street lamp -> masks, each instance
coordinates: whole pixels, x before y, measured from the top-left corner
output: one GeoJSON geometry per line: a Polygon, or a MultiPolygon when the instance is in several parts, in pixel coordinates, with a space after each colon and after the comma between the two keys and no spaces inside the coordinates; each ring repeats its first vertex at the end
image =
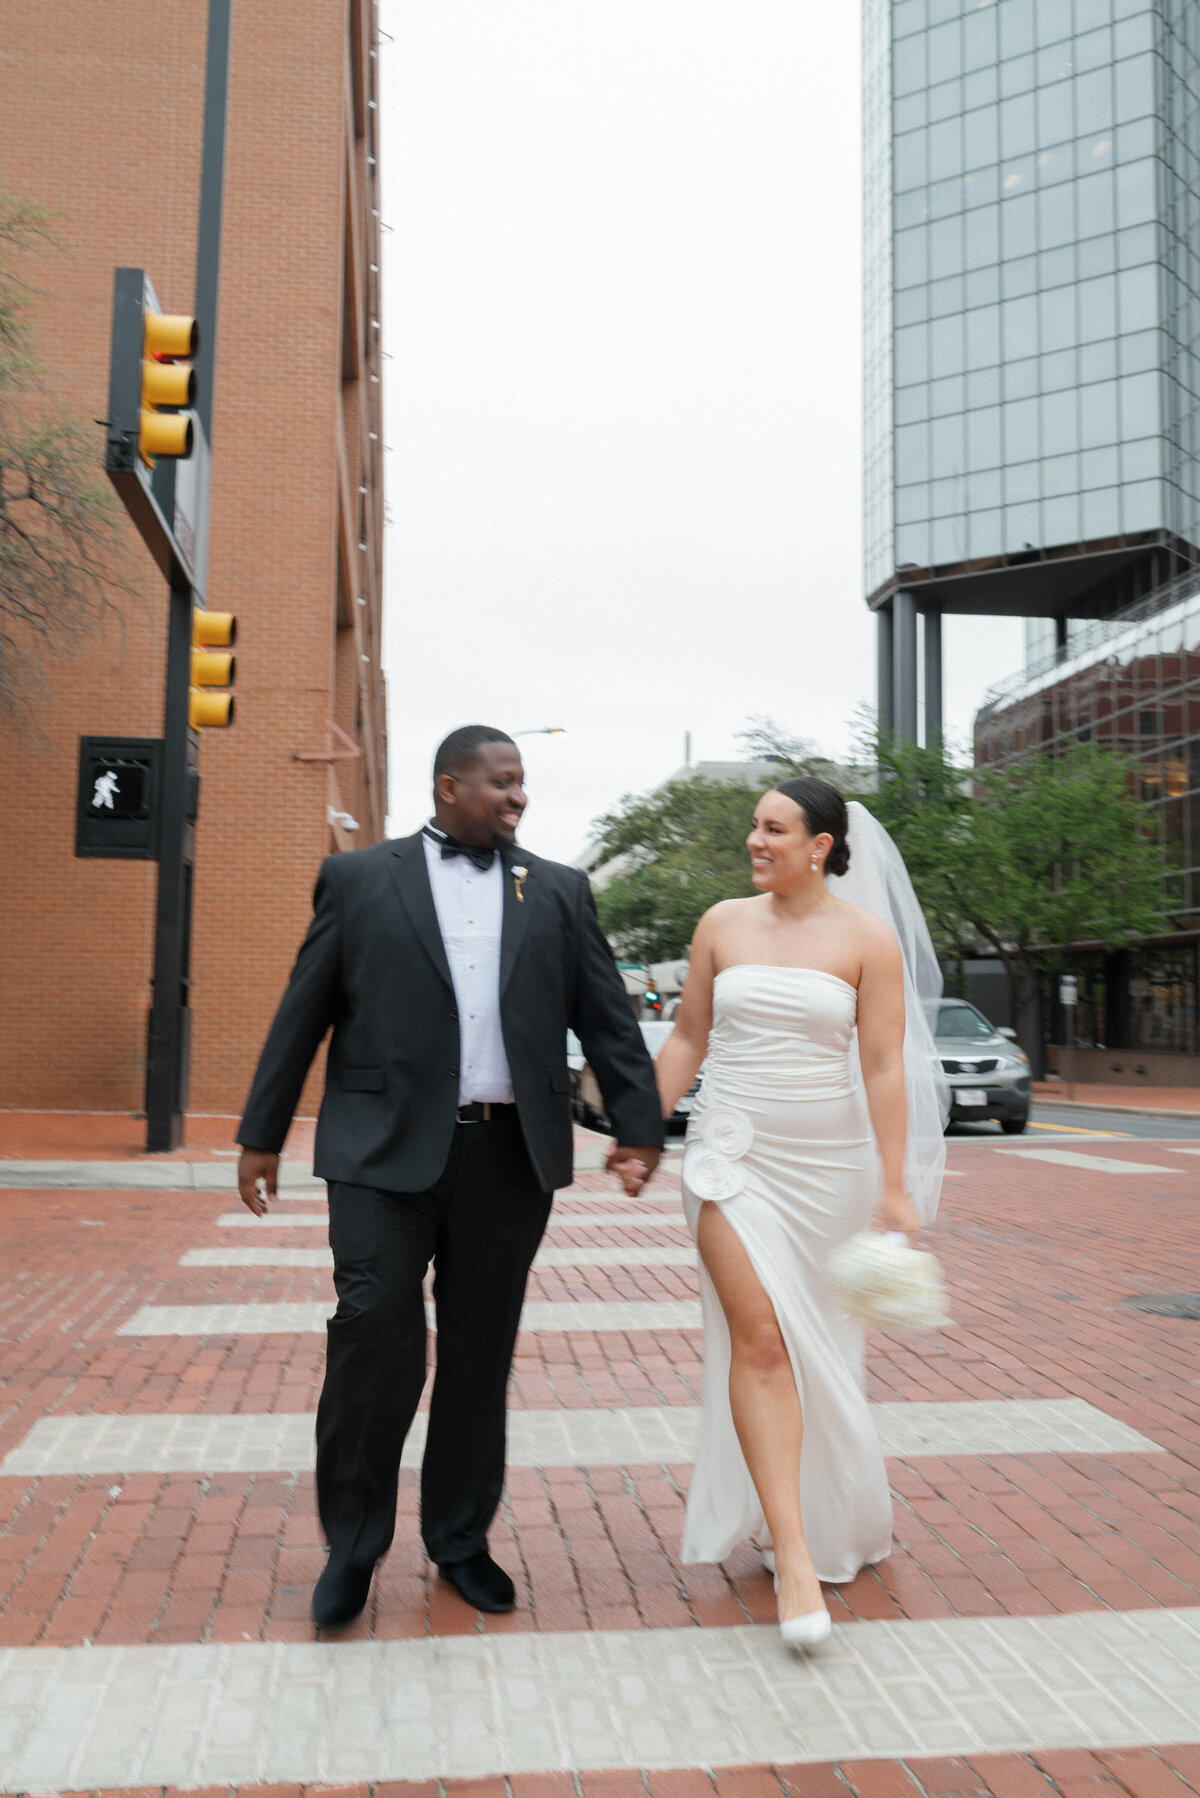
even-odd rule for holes
{"type": "Polygon", "coordinates": [[[519,731],[513,733],[514,737],[519,737],[523,735],[540,734],[555,736],[567,734],[565,727],[536,727],[519,731]]]}

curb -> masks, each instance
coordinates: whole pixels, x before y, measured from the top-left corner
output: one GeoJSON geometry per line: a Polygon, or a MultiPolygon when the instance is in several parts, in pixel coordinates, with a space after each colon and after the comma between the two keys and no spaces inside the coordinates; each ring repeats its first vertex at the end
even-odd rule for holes
{"type": "Polygon", "coordinates": [[[1184,1119],[1200,1123],[1200,1110],[1187,1110],[1156,1108],[1100,1102],[1051,1098],[1044,1095],[1033,1094],[1033,1103],[1083,1111],[1103,1111],[1122,1115],[1141,1116],[1173,1120],[1184,1119]]]}

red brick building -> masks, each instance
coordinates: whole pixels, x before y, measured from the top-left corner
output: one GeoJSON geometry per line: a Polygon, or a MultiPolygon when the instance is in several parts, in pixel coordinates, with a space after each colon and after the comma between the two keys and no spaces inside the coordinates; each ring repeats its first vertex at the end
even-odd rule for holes
{"type": "MultiPolygon", "coordinates": [[[[236,1113],[306,919],[314,875],[324,853],[375,842],[384,832],[386,747],[381,645],[382,465],[375,15],[372,0],[299,8],[282,0],[235,0],[233,20],[213,429],[213,496],[208,605],[238,614],[235,726],[203,734],[194,899],[190,1111],[236,1113]],[[346,760],[296,759],[336,749],[346,760]],[[350,835],[332,814],[358,821],[350,835]]],[[[140,540],[126,526],[129,572],[139,586],[68,660],[44,660],[47,688],[23,718],[0,714],[0,903],[5,949],[0,980],[0,1108],[135,1111],[142,1109],[156,880],[155,863],[74,858],[77,740],[82,734],[160,735],[166,615],[164,586],[140,540]]],[[[64,0],[51,10],[5,4],[0,39],[1,187],[52,209],[59,243],[27,261],[38,354],[53,402],[85,422],[105,416],[113,267],[144,266],[168,311],[193,309],[207,6],[185,0],[128,0],[118,8],[64,0]]]]}

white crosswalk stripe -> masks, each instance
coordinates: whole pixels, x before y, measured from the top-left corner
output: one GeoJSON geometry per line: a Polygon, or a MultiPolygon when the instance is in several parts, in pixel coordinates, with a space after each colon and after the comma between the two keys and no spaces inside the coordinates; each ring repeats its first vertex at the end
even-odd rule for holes
{"type": "Polygon", "coordinates": [[[740,1765],[1188,1742],[1200,1732],[1200,1610],[1158,1610],[915,1622],[860,1622],[840,1627],[812,1658],[787,1654],[772,1627],[460,1635],[391,1641],[11,1649],[0,1651],[0,1784],[8,1791],[438,1779],[540,1771],[740,1765]]]}
{"type": "MultiPolygon", "coordinates": [[[[696,1249],[690,1244],[681,1244],[541,1246],[535,1260],[535,1267],[634,1266],[696,1266],[696,1249]]],[[[180,1258],[180,1265],[186,1267],[307,1267],[333,1269],[332,1255],[329,1249],[236,1247],[190,1249],[180,1258]]]]}
{"type": "MultiPolygon", "coordinates": [[[[303,1471],[312,1468],[314,1417],[310,1414],[157,1414],[42,1417],[0,1465],[0,1477],[155,1472],[303,1471]]],[[[887,1402],[870,1407],[885,1453],[899,1458],[983,1455],[1162,1453],[1155,1442],[1082,1400],[887,1402]]],[[[510,1411],[507,1459],[509,1466],[594,1466],[692,1462],[698,1437],[700,1411],[693,1407],[624,1407],[510,1411]]],[[[404,1466],[419,1466],[425,1438],[426,1415],[418,1412],[404,1450],[404,1466]]]]}
{"type": "Polygon", "coordinates": [[[996,1152],[1025,1159],[1042,1161],[1061,1166],[1074,1167],[1109,1174],[1132,1175],[1147,1175],[1151,1174],[1174,1175],[1183,1170],[1160,1164],[1142,1163],[1086,1152],[1048,1147],[1022,1147],[999,1148],[996,1152]]]}
{"type": "MultiPolygon", "coordinates": [[[[116,1331],[119,1336],[154,1336],[324,1333],[332,1302],[148,1305],[142,1307],[116,1331]]],[[[700,1328],[700,1301],[606,1300],[602,1301],[528,1301],[523,1309],[520,1328],[525,1332],[540,1333],[583,1331],[591,1333],[696,1329],[700,1328]]],[[[433,1327],[432,1305],[426,1309],[433,1327]]]]}
{"type": "MultiPolygon", "coordinates": [[[[552,1210],[549,1227],[594,1228],[642,1228],[660,1226],[685,1227],[684,1216],[681,1209],[669,1210],[665,1209],[656,1212],[571,1214],[552,1210]]],[[[328,1211],[310,1212],[271,1211],[259,1218],[246,1210],[222,1214],[214,1221],[221,1228],[328,1228],[328,1211]]]]}

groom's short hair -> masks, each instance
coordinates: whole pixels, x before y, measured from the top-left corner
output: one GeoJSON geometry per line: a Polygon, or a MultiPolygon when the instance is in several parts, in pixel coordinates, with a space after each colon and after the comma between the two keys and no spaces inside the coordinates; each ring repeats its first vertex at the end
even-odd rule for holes
{"type": "Polygon", "coordinates": [[[510,735],[497,728],[479,724],[473,724],[457,728],[447,736],[438,747],[434,760],[433,777],[435,781],[443,774],[457,775],[477,759],[482,746],[495,742],[511,744],[515,748],[515,743],[510,735]]]}

